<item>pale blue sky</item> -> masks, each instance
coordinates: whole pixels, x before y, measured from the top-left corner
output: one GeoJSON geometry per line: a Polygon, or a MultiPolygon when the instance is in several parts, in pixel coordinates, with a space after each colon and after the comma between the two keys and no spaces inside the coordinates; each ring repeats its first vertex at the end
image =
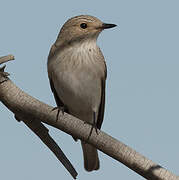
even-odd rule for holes
{"type": "MultiPolygon", "coordinates": [[[[108,23],[114,23],[118,25],[116,28],[107,30],[100,35],[98,43],[101,48],[106,59],[108,68],[107,89],[106,93],[107,99],[104,123],[101,130],[103,130],[174,173],[179,175],[178,166],[178,157],[179,147],[178,138],[179,134],[178,130],[179,124],[179,80],[179,25],[178,21],[179,13],[178,9],[179,5],[179,1],[175,0],[124,0],[97,1],[95,0],[86,1],[80,0],[76,1],[62,0],[32,1],[16,0],[18,1],[1,0],[0,20],[1,24],[0,31],[0,57],[11,53],[15,56],[16,60],[7,64],[7,71],[11,74],[11,78],[18,86],[31,95],[39,99],[48,104],[56,106],[49,86],[46,67],[47,58],[50,47],[55,40],[63,23],[69,18],[76,15],[87,14],[95,16],[108,23]]],[[[12,113],[0,104],[1,113],[0,140],[1,144],[0,155],[0,179],[13,179],[24,180],[41,179],[45,180],[50,179],[72,179],[56,158],[24,124],[16,122],[12,113]]],[[[79,174],[78,179],[82,180],[101,179],[106,180],[110,178],[116,179],[139,180],[144,179],[120,163],[100,152],[101,168],[98,172],[90,173],[86,172],[83,167],[82,151],[80,146],[80,142],[75,143],[71,137],[60,131],[50,127],[50,133],[62,148],[75,167],[79,174]]]]}

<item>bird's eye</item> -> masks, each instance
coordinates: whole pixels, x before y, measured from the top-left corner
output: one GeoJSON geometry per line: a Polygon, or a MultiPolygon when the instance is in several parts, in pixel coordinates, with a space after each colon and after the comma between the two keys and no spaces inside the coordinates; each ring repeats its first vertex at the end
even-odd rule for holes
{"type": "Polygon", "coordinates": [[[80,23],[80,27],[84,29],[88,28],[87,27],[87,24],[86,23],[82,23],[81,25],[80,23]]]}

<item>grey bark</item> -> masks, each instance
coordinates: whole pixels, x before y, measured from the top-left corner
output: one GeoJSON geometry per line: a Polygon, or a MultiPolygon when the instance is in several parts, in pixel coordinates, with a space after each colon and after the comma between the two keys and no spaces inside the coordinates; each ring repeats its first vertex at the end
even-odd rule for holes
{"type": "MultiPolygon", "coordinates": [[[[56,111],[52,111],[53,107],[50,106],[32,97],[21,90],[8,78],[4,81],[3,78],[4,78],[3,73],[0,73],[0,90],[0,101],[18,117],[22,120],[33,121],[39,121],[47,124],[57,128],[67,133],[84,141],[86,141],[90,131],[91,127],[89,124],[84,124],[84,122],[66,113],[62,114],[60,112],[58,121],[56,121],[56,111]]],[[[122,163],[132,170],[149,180],[179,180],[179,177],[173,174],[159,165],[153,162],[139,153],[134,150],[123,143],[114,138],[102,131],[98,130],[98,136],[95,131],[93,131],[89,140],[88,143],[92,145],[101,151],[122,163]]]]}

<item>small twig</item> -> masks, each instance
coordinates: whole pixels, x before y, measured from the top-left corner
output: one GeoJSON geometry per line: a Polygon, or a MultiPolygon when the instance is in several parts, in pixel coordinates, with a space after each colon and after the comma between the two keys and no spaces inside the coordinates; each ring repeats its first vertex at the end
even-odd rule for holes
{"type": "Polygon", "coordinates": [[[15,59],[13,55],[11,55],[11,54],[6,56],[0,57],[0,64],[3,64],[4,63],[15,59]]]}

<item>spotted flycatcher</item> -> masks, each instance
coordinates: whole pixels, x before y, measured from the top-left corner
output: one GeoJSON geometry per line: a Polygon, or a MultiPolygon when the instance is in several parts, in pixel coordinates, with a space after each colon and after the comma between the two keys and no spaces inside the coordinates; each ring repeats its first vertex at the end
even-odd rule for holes
{"type": "MultiPolygon", "coordinates": [[[[87,15],[80,15],[70,19],[65,23],[61,29],[56,41],[52,46],[48,58],[48,74],[50,82],[51,87],[58,107],[64,109],[64,111],[90,124],[94,127],[100,129],[103,121],[105,101],[105,84],[107,73],[105,61],[102,53],[96,42],[99,34],[105,29],[115,27],[115,24],[108,24],[104,23],[95,17],[87,15]]],[[[96,148],[91,145],[81,141],[82,146],[84,158],[84,166],[87,171],[99,170],[99,160],[96,148]]]]}

